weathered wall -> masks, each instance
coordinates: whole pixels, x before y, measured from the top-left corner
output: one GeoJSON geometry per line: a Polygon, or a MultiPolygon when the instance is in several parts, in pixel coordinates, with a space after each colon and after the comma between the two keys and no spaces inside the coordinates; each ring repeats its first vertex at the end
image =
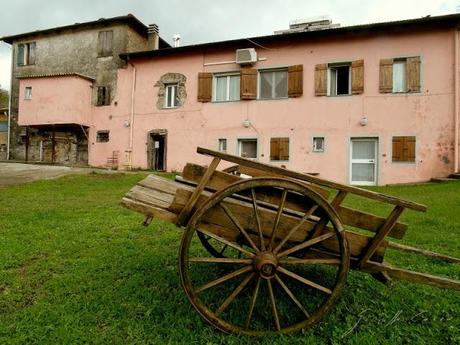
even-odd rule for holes
{"type": "MultiPolygon", "coordinates": [[[[153,129],[166,129],[168,133],[167,170],[181,170],[187,161],[209,163],[209,158],[196,155],[196,146],[203,146],[217,149],[217,138],[228,138],[228,153],[237,154],[237,138],[257,138],[259,143],[258,160],[269,163],[270,137],[290,137],[290,158],[288,162],[270,162],[277,165],[283,164],[288,168],[304,172],[319,172],[321,177],[349,183],[350,137],[375,137],[379,139],[378,184],[424,181],[436,176],[445,176],[453,171],[454,114],[453,73],[454,40],[453,31],[432,31],[428,32],[383,34],[358,38],[310,40],[301,42],[272,45],[266,50],[258,48],[259,57],[267,59],[256,64],[256,69],[304,64],[304,95],[298,99],[260,100],[214,103],[197,103],[197,74],[202,71],[219,72],[239,70],[239,66],[235,64],[204,66],[204,63],[233,60],[234,49],[179,54],[172,56],[132,60],[137,71],[134,130],[133,163],[135,167],[147,168],[147,133],[153,129]],[[357,60],[365,59],[365,89],[362,95],[331,97],[314,97],[314,64],[357,60]],[[379,94],[379,59],[402,56],[421,56],[421,92],[416,94],[379,94]],[[180,73],[186,76],[187,101],[181,108],[160,110],[156,109],[157,95],[155,84],[164,73],[180,73]],[[392,136],[413,135],[417,137],[416,163],[392,163],[392,136]],[[313,136],[326,136],[326,152],[312,153],[312,140],[313,136]],[[368,117],[368,126],[360,126],[362,116],[368,117]],[[251,127],[245,128],[242,122],[250,119],[251,127]]],[[[129,67],[119,71],[118,88],[116,99],[118,106],[104,109],[105,115],[95,113],[90,158],[90,164],[103,165],[108,153],[114,150],[126,151],[129,147],[129,129],[122,124],[129,120],[131,86],[133,70],[129,67]],[[94,143],[94,132],[99,129],[110,129],[112,140],[107,144],[94,143]]]]}

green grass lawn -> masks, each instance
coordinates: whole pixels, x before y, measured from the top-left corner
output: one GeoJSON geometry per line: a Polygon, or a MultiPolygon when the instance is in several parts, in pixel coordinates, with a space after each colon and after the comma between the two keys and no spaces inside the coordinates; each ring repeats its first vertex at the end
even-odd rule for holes
{"type": "MultiPolygon", "coordinates": [[[[347,285],[339,302],[321,323],[306,331],[289,336],[269,335],[258,340],[222,334],[206,324],[190,305],[180,285],[178,270],[178,247],[182,231],[172,225],[157,221],[147,228],[140,225],[143,217],[120,206],[120,199],[126,191],[146,174],[128,174],[73,176],[10,187],[0,187],[0,344],[246,344],[250,341],[262,344],[460,344],[460,293],[407,282],[394,282],[387,287],[360,272],[350,272],[347,285]]],[[[410,225],[404,243],[460,257],[460,182],[440,184],[374,188],[379,191],[427,204],[430,210],[426,214],[406,211],[401,218],[410,225]]],[[[460,266],[389,251],[386,261],[409,268],[460,279],[460,266]]],[[[390,210],[385,207],[353,198],[346,203],[383,214],[390,210]]]]}

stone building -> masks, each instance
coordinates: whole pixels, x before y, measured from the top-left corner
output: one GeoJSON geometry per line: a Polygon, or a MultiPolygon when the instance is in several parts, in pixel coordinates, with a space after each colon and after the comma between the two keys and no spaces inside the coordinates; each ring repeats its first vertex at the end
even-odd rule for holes
{"type": "Polygon", "coordinates": [[[143,50],[153,50],[170,46],[158,36],[158,27],[154,24],[147,27],[132,14],[82,23],[2,37],[1,40],[12,45],[12,70],[10,144],[10,159],[32,161],[41,161],[74,165],[88,165],[88,135],[90,123],[81,121],[82,118],[89,118],[92,107],[102,107],[110,105],[116,96],[117,84],[117,70],[126,66],[127,62],[119,58],[119,54],[143,50]],[[19,88],[20,80],[39,82],[40,79],[52,77],[55,82],[50,93],[42,98],[39,109],[33,109],[34,120],[21,127],[18,121],[19,96],[29,100],[41,92],[28,85],[21,96],[19,88]],[[50,97],[75,98],[75,83],[65,83],[70,78],[76,77],[90,84],[90,93],[84,97],[90,97],[89,105],[78,110],[87,113],[80,113],[69,116],[69,108],[57,102],[48,102],[50,97]],[[54,112],[56,116],[53,122],[37,115],[41,112],[48,114],[54,112]]]}

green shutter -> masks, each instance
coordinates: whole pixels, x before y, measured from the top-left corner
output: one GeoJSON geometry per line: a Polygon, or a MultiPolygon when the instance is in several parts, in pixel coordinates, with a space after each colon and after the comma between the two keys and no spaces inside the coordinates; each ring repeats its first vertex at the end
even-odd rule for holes
{"type": "Polygon", "coordinates": [[[17,65],[20,66],[24,65],[24,46],[23,44],[19,44],[18,46],[17,61],[17,65]]]}

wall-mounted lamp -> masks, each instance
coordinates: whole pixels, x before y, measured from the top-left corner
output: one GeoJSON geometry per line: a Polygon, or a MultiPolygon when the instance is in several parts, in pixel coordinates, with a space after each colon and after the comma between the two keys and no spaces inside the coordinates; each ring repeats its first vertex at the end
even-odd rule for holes
{"type": "Polygon", "coordinates": [[[250,127],[251,124],[249,120],[247,119],[243,121],[243,126],[246,128],[250,127]]]}
{"type": "Polygon", "coordinates": [[[130,123],[129,120],[125,120],[123,125],[125,125],[123,126],[127,128],[130,127],[130,123]]]}
{"type": "Polygon", "coordinates": [[[366,118],[365,116],[361,118],[360,123],[361,126],[365,126],[369,123],[368,122],[367,116],[366,118]]]}

